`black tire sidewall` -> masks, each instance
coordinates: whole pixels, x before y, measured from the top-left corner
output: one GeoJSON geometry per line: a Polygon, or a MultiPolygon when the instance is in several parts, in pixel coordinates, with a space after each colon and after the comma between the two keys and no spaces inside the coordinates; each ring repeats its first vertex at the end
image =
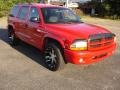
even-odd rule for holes
{"type": "Polygon", "coordinates": [[[8,36],[10,45],[14,46],[18,45],[19,40],[17,39],[13,30],[14,29],[8,29],[8,36]],[[13,40],[9,38],[13,35],[13,37],[14,35],[13,40]]]}
{"type": "MultiPolygon", "coordinates": [[[[57,59],[56,59],[57,61],[56,60],[57,64],[56,64],[56,68],[53,69],[49,68],[49,66],[47,65],[47,63],[46,64],[48,69],[52,71],[56,71],[59,70],[62,66],[65,67],[63,66],[63,62],[64,62],[63,57],[62,55],[59,47],[57,47],[57,45],[54,44],[54,43],[51,43],[46,45],[45,50],[50,47],[50,48],[53,48],[56,54],[57,57],[57,59]],[[62,63],[61,63],[62,62],[62,63]]],[[[46,57],[44,56],[44,57],[46,57]]],[[[44,58],[45,59],[45,58],[44,58]]]]}

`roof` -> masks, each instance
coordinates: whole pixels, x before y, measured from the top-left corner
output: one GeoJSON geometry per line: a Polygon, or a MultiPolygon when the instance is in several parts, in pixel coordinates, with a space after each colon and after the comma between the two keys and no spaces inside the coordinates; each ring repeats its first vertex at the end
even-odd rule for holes
{"type": "Polygon", "coordinates": [[[48,4],[35,3],[27,3],[25,4],[19,4],[17,5],[27,6],[31,6],[44,7],[62,7],[60,6],[48,4]]]}

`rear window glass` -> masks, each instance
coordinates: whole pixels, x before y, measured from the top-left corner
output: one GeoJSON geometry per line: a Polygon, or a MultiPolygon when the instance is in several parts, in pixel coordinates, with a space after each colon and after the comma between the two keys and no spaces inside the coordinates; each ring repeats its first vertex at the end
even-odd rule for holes
{"type": "Polygon", "coordinates": [[[14,6],[11,11],[10,14],[10,16],[15,17],[16,17],[19,11],[19,6],[14,6]]]}
{"type": "Polygon", "coordinates": [[[28,6],[23,6],[20,10],[18,17],[18,18],[23,19],[25,19],[28,14],[29,8],[28,6]]]}

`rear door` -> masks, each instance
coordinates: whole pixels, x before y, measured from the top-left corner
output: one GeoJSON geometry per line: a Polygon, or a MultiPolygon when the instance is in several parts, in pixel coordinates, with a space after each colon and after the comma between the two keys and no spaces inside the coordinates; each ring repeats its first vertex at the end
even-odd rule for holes
{"type": "Polygon", "coordinates": [[[28,42],[29,38],[30,38],[29,35],[28,36],[26,32],[27,26],[27,21],[29,9],[29,6],[22,6],[18,14],[17,19],[18,17],[17,25],[16,30],[17,28],[17,34],[19,38],[26,42],[28,42]]]}

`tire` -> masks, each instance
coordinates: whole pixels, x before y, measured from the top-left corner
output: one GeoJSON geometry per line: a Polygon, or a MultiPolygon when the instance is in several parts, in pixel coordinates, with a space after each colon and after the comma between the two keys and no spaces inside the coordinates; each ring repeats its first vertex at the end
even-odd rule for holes
{"type": "Polygon", "coordinates": [[[53,43],[49,43],[51,44],[47,44],[45,48],[44,55],[45,65],[46,63],[47,68],[52,71],[58,71],[64,68],[65,66],[65,62],[60,49],[58,46],[53,43]]]}
{"type": "Polygon", "coordinates": [[[16,36],[13,29],[11,28],[12,29],[8,29],[8,36],[10,45],[15,46],[19,44],[19,40],[20,39],[16,38],[16,36]]]}

